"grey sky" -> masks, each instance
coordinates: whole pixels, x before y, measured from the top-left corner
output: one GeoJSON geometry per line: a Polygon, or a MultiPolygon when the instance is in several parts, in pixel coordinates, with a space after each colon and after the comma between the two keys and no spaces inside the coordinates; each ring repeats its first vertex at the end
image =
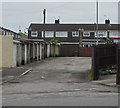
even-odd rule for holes
{"type": "MultiPolygon", "coordinates": [[[[59,18],[60,15],[61,23],[95,23],[96,21],[96,3],[94,2],[49,2],[51,3],[47,2],[15,2],[6,2],[2,4],[2,26],[13,30],[17,32],[18,32],[19,27],[20,25],[23,32],[30,24],[31,23],[42,23],[43,21],[43,15],[42,13],[43,9],[47,9],[47,22],[45,23],[54,23],[55,18],[59,18]]],[[[104,23],[105,17],[110,19],[111,21],[111,23],[118,23],[118,3],[116,2],[102,2],[100,3],[99,4],[99,23],[104,23]]]]}

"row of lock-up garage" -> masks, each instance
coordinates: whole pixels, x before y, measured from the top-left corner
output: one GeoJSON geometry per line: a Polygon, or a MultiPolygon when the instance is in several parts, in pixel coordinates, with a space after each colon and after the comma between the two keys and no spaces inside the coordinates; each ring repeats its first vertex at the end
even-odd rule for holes
{"type": "Polygon", "coordinates": [[[60,44],[56,43],[46,42],[43,40],[38,40],[40,39],[35,40],[35,39],[17,40],[14,40],[13,37],[9,36],[0,36],[0,68],[3,67],[7,68],[10,67],[14,67],[27,64],[32,62],[37,61],[50,57],[54,57],[59,56],[59,52],[60,44]]]}
{"type": "Polygon", "coordinates": [[[51,57],[59,56],[59,46],[60,46],[59,44],[55,44],[50,42],[46,42],[43,40],[38,40],[28,39],[26,40],[13,40],[13,67],[27,64],[32,62],[41,60],[46,58],[51,57]]]}

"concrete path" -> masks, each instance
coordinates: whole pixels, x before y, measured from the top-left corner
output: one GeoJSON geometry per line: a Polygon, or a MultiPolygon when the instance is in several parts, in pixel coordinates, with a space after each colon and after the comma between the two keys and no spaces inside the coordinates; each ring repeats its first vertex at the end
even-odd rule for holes
{"type": "MultiPolygon", "coordinates": [[[[50,58],[40,62],[41,63],[36,63],[32,65],[32,71],[28,74],[27,75],[15,80],[10,81],[10,82],[3,85],[3,105],[8,106],[118,106],[118,90],[117,88],[104,86],[99,82],[94,82],[96,81],[91,82],[87,81],[86,76],[86,70],[91,69],[91,58],[70,57],[61,57],[59,58],[50,58]]],[[[27,65],[27,67],[31,67],[31,65],[27,65]]]]}

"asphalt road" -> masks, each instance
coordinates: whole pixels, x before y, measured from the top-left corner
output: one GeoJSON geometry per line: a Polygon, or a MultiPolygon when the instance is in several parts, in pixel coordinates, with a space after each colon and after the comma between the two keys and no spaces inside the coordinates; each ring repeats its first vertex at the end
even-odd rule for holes
{"type": "Polygon", "coordinates": [[[86,75],[86,70],[91,69],[91,58],[70,57],[61,57],[59,58],[50,58],[43,61],[42,62],[31,65],[27,65],[29,68],[29,66],[33,68],[33,70],[28,74],[18,79],[11,81],[10,82],[3,85],[2,90],[2,98],[3,106],[118,106],[118,89],[113,87],[109,87],[101,85],[99,82],[91,82],[87,80],[86,75]]]}

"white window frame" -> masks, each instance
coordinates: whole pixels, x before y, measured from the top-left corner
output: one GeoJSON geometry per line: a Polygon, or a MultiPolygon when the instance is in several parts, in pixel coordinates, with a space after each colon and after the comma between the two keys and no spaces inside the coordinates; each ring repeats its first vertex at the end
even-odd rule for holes
{"type": "Polygon", "coordinates": [[[110,31],[109,32],[109,36],[112,37],[120,37],[120,31],[116,30],[112,30],[110,31]],[[112,32],[112,36],[111,34],[112,32]],[[114,36],[114,34],[115,34],[115,35],[114,36]],[[117,35],[116,36],[116,34],[117,34],[117,35]]]}
{"type": "Polygon", "coordinates": [[[31,31],[31,36],[32,37],[38,37],[38,32],[36,31],[31,31]],[[36,35],[33,35],[32,33],[36,33],[36,35]]]}
{"type": "Polygon", "coordinates": [[[98,37],[104,37],[104,32],[98,32],[98,37]]]}
{"type": "Polygon", "coordinates": [[[54,36],[54,31],[45,31],[45,38],[53,38],[54,36]],[[48,32],[49,34],[50,35],[47,34],[48,32]]]}
{"type": "Polygon", "coordinates": [[[45,32],[41,31],[41,37],[44,38],[44,34],[43,33],[45,32]]]}
{"type": "Polygon", "coordinates": [[[68,36],[68,32],[66,31],[56,31],[55,34],[56,37],[67,38],[68,36]],[[64,35],[56,35],[59,33],[66,33],[66,35],[62,36],[64,35]]]}
{"type": "Polygon", "coordinates": [[[79,37],[79,31],[72,31],[72,37],[79,37]]]}
{"type": "MultiPolygon", "coordinates": [[[[105,37],[107,37],[107,31],[98,31],[98,37],[100,38],[105,37]],[[103,36],[100,36],[99,34],[100,34],[103,33],[103,36]]],[[[97,37],[97,32],[95,32],[95,37],[97,37]]]]}
{"type": "Polygon", "coordinates": [[[84,31],[83,33],[83,37],[90,37],[90,31],[84,31]],[[87,33],[88,33],[88,35],[84,34],[87,33]]]}

